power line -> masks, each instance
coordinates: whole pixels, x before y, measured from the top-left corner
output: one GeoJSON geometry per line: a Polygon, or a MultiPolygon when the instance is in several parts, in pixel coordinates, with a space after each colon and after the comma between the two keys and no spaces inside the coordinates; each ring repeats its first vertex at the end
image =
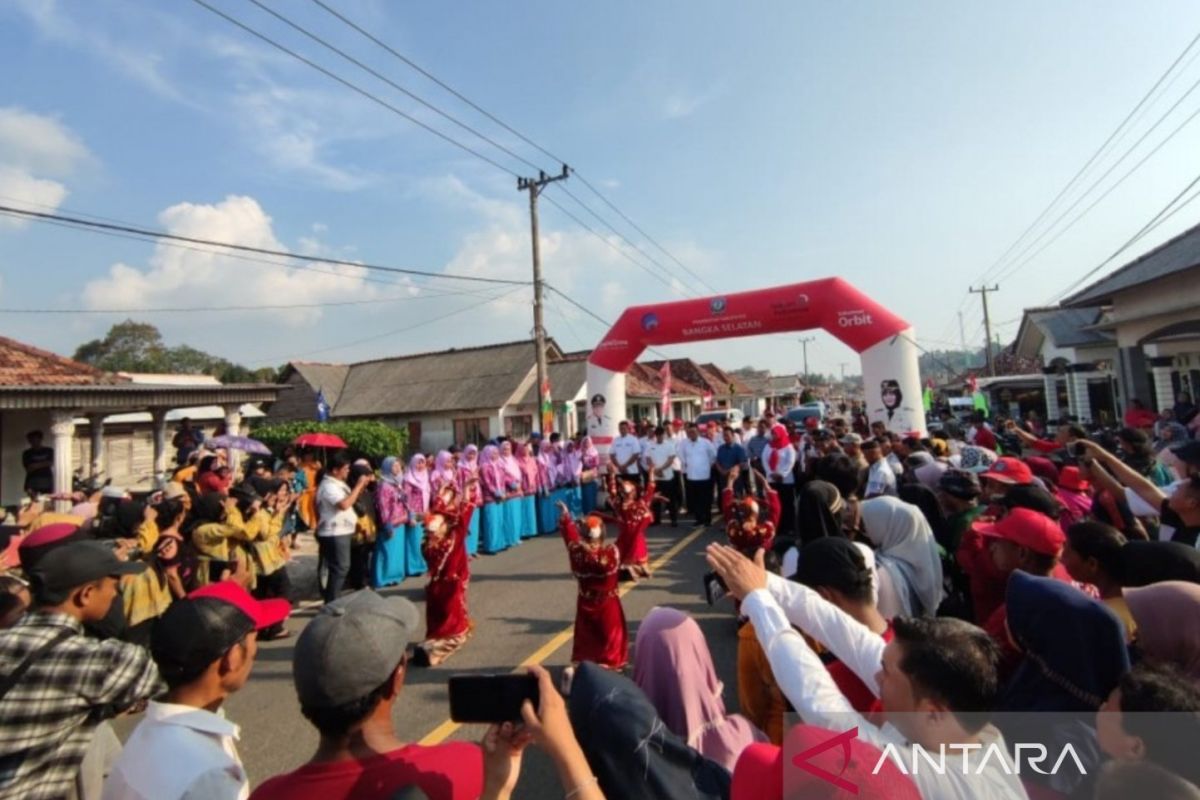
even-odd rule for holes
{"type": "Polygon", "coordinates": [[[362,96],[404,118],[448,143],[517,178],[517,173],[471,147],[438,130],[364,89],[249,26],[228,14],[210,5],[204,0],[191,0],[195,3],[269,45],[302,62],[362,96]]]}
{"type": "Polygon", "coordinates": [[[1127,125],[1134,116],[1147,102],[1162,83],[1200,39],[1200,34],[1197,34],[1156,81],[1105,140],[1055,196],[1052,200],[1023,232],[1018,236],[992,265],[988,267],[978,280],[984,282],[1046,217],[1059,202],[1079,181],[1088,170],[1107,149],[1117,136],[1127,125]]]}
{"type": "Polygon", "coordinates": [[[1095,181],[1038,236],[1028,244],[1016,258],[1023,259],[997,277],[996,280],[1003,280],[1020,270],[1076,224],[1127,179],[1136,172],[1152,157],[1200,114],[1200,108],[1197,109],[1141,159],[1069,223],[1029,256],[1025,257],[1029,250],[1035,246],[1048,234],[1097,188],[1196,88],[1200,87],[1200,78],[1184,94],[1095,181]]]}
{"type": "Polygon", "coordinates": [[[36,220],[45,220],[82,228],[120,232],[156,239],[161,239],[224,248],[236,251],[287,258],[312,263],[341,265],[372,271],[406,275],[503,285],[526,286],[529,282],[445,273],[349,261],[335,258],[292,253],[247,245],[167,233],[128,225],[107,223],[47,212],[41,212],[0,205],[0,213],[36,220]]]}
{"type": "Polygon", "coordinates": [[[1149,222],[1098,265],[1090,270],[1063,290],[1056,294],[1049,302],[1054,302],[1068,295],[1107,265],[1121,253],[1186,207],[1200,196],[1199,190],[1176,208],[1167,213],[1170,208],[1177,202],[1190,190],[1200,184],[1200,175],[1197,175],[1185,188],[1170,200],[1149,222]]]}
{"type": "Polygon", "coordinates": [[[490,297],[483,301],[465,306],[445,314],[410,325],[378,334],[300,353],[296,353],[283,356],[262,358],[249,363],[254,364],[269,364],[281,361],[291,361],[297,358],[342,349],[364,343],[396,335],[439,322],[444,320],[503,299],[526,287],[524,286],[517,287],[490,297]]]}
{"type": "MultiPolygon", "coordinates": [[[[491,112],[484,108],[444,81],[321,0],[312,0],[313,3],[459,100],[526,144],[549,158],[556,163],[570,163],[570,160],[559,157],[491,112]]],[[[640,235],[711,292],[718,292],[647,232],[617,206],[578,171],[573,169],[572,173],[590,191],[640,235]]],[[[583,205],[579,198],[572,198],[583,205]]]]}
{"type": "MultiPolygon", "coordinates": [[[[606,329],[611,329],[613,324],[597,314],[585,306],[550,284],[546,283],[545,288],[557,295],[568,303],[596,321],[602,324],[606,329]]],[[[648,347],[647,351],[663,359],[669,359],[669,356],[661,351],[648,347]]]]}

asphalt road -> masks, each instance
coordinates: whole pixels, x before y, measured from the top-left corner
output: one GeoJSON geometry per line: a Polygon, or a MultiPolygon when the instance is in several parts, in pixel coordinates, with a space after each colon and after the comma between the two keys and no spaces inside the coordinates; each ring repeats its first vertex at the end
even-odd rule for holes
{"type": "MultiPolygon", "coordinates": [[[[479,740],[483,726],[458,727],[449,722],[446,680],[451,674],[508,672],[524,663],[543,663],[558,679],[561,668],[569,663],[576,594],[562,540],[556,535],[531,539],[506,552],[473,560],[468,608],[477,625],[473,638],[445,664],[431,670],[410,667],[404,692],[394,717],[400,739],[428,743],[444,740],[479,740]]],[[[622,598],[633,644],[638,622],[656,605],[670,605],[692,614],[706,634],[720,678],[724,681],[726,707],[736,711],[736,636],[732,609],[727,600],[713,610],[702,599],[703,547],[720,536],[720,531],[693,529],[682,525],[678,528],[656,527],[648,532],[652,563],[663,558],[652,579],[633,586],[622,598]]],[[[293,638],[262,644],[249,684],[226,703],[226,714],[242,728],[238,747],[254,786],[273,775],[296,768],[312,754],[317,744],[316,732],[299,713],[291,678],[293,638]]],[[[562,792],[550,762],[532,747],[526,755],[516,798],[559,797],[562,792]]],[[[306,545],[289,568],[310,597],[315,597],[315,558],[306,545]]],[[[423,609],[423,578],[410,578],[401,585],[384,590],[384,594],[405,596],[423,609]]],[[[296,635],[315,612],[311,607],[298,609],[288,626],[296,635]]],[[[137,718],[120,724],[123,736],[137,718]]]]}

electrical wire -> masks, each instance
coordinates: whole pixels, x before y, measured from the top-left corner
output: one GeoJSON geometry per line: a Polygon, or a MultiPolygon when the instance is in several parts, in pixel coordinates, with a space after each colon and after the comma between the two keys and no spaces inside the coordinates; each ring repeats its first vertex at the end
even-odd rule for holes
{"type": "MultiPolygon", "coordinates": [[[[565,164],[569,162],[555,154],[480,105],[367,30],[321,0],[311,0],[314,4],[346,25],[489,120],[556,163],[565,164]]],[[[641,227],[576,169],[572,168],[571,172],[590,191],[641,236],[712,293],[718,291],[697,274],[641,227]]]]}
{"type": "Polygon", "coordinates": [[[225,248],[236,251],[281,257],[313,263],[341,265],[372,271],[423,277],[502,285],[528,286],[531,282],[444,273],[343,260],[335,258],[292,253],[247,245],[179,235],[132,226],[112,224],[58,214],[0,205],[0,213],[36,220],[47,220],[87,229],[104,230],[133,234],[156,240],[160,239],[225,248]]]}
{"type": "Polygon", "coordinates": [[[417,294],[362,300],[309,303],[166,307],[90,308],[30,308],[0,307],[0,314],[66,314],[79,315],[137,314],[259,311],[305,309],[382,304],[438,297],[466,295],[479,296],[477,292],[437,292],[425,290],[417,294]]]}

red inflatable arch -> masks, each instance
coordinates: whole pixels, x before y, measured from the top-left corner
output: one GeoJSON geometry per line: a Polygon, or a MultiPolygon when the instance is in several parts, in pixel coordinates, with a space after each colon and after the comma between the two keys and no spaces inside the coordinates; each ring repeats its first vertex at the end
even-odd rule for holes
{"type": "Polygon", "coordinates": [[[627,308],[588,359],[588,431],[599,448],[605,449],[616,433],[617,423],[625,417],[625,373],[647,347],[737,337],[815,329],[824,329],[861,355],[868,417],[885,421],[891,430],[925,432],[916,349],[910,325],[840,278],[832,278],[739,293],[627,308]]]}

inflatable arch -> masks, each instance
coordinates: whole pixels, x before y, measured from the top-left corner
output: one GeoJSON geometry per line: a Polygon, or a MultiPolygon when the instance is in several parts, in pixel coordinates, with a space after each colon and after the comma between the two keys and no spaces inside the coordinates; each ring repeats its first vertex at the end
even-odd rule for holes
{"type": "Polygon", "coordinates": [[[913,327],[841,279],[833,278],[727,295],[627,308],[589,357],[587,372],[588,395],[587,430],[597,447],[605,452],[616,434],[619,421],[625,418],[625,373],[647,347],[823,328],[861,355],[867,412],[871,421],[883,420],[891,431],[926,431],[913,327]]]}

